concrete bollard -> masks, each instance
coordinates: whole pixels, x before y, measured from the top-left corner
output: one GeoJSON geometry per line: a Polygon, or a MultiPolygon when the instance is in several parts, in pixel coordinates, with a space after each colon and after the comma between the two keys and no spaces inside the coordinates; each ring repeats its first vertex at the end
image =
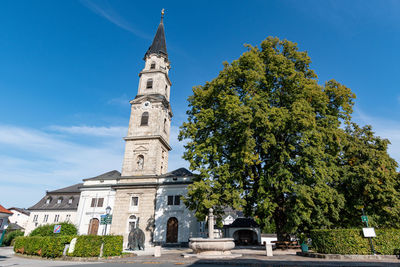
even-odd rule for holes
{"type": "Polygon", "coordinates": [[[155,246],[154,249],[154,257],[160,257],[161,255],[161,246],[155,246]]]}
{"type": "Polygon", "coordinates": [[[266,244],[266,256],[268,257],[272,257],[273,255],[272,244],[266,244]]]}

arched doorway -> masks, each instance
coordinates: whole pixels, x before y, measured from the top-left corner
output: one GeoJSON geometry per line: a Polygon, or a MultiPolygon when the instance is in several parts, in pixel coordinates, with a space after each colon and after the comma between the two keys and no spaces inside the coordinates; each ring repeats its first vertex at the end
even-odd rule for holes
{"type": "Polygon", "coordinates": [[[239,230],[235,232],[234,231],[233,237],[237,245],[256,245],[258,242],[258,238],[257,233],[251,230],[246,230],[242,229],[244,230],[239,230]]]}
{"type": "Polygon", "coordinates": [[[96,218],[92,218],[89,223],[88,234],[89,235],[97,235],[99,226],[99,220],[96,218]]]}
{"type": "Polygon", "coordinates": [[[175,217],[171,217],[170,219],[169,217],[167,224],[167,228],[166,243],[177,243],[178,241],[178,221],[175,217]]]}

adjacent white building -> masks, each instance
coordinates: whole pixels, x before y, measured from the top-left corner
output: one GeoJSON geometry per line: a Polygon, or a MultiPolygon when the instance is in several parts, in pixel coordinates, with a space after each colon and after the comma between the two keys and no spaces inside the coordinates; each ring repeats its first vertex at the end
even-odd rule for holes
{"type": "Polygon", "coordinates": [[[77,220],[76,222],[78,230],[78,234],[105,235],[110,233],[110,227],[103,224],[101,224],[101,216],[106,214],[106,209],[108,206],[112,210],[114,206],[115,191],[111,186],[116,184],[121,175],[118,171],[114,170],[92,178],[83,179],[83,184],[80,188],[81,192],[79,204],[77,211],[77,220]]]}
{"type": "Polygon", "coordinates": [[[76,214],[79,202],[80,194],[80,187],[82,186],[82,182],[74,185],[56,190],[46,192],[46,195],[37,203],[33,206],[29,208],[30,214],[25,230],[25,235],[27,235],[31,232],[37,227],[41,225],[56,223],[61,222],[70,222],[76,224],[76,214]]]}
{"type": "Polygon", "coordinates": [[[23,232],[26,229],[28,222],[30,214],[29,210],[13,207],[12,207],[8,209],[10,211],[14,214],[9,217],[9,222],[12,224],[19,226],[23,232]]]}

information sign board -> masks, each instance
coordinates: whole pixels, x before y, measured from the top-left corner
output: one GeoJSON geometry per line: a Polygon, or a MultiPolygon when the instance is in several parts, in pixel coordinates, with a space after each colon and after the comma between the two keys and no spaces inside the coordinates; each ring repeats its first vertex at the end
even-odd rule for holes
{"type": "Polygon", "coordinates": [[[362,222],[368,222],[368,217],[366,215],[362,215],[364,216],[361,216],[362,222]]]}
{"type": "Polygon", "coordinates": [[[376,237],[375,231],[374,228],[363,228],[363,233],[364,237],[376,237]]]}

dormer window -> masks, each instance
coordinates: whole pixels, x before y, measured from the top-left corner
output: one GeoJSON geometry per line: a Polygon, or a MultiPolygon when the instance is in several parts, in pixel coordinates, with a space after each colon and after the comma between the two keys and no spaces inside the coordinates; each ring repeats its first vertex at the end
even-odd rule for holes
{"type": "Polygon", "coordinates": [[[71,197],[70,199],[69,197],[68,204],[72,204],[73,200],[73,197],[71,197]]]}
{"type": "Polygon", "coordinates": [[[46,200],[46,204],[50,204],[51,200],[51,198],[47,198],[46,200]]]}
{"type": "Polygon", "coordinates": [[[153,79],[149,78],[151,79],[148,79],[146,85],[146,89],[152,89],[153,87],[153,79]]]}
{"type": "Polygon", "coordinates": [[[60,198],[57,199],[57,204],[61,204],[62,200],[61,196],[60,198]]]}
{"type": "Polygon", "coordinates": [[[152,61],[150,68],[151,69],[155,69],[156,68],[156,64],[153,62],[152,61]]]}

